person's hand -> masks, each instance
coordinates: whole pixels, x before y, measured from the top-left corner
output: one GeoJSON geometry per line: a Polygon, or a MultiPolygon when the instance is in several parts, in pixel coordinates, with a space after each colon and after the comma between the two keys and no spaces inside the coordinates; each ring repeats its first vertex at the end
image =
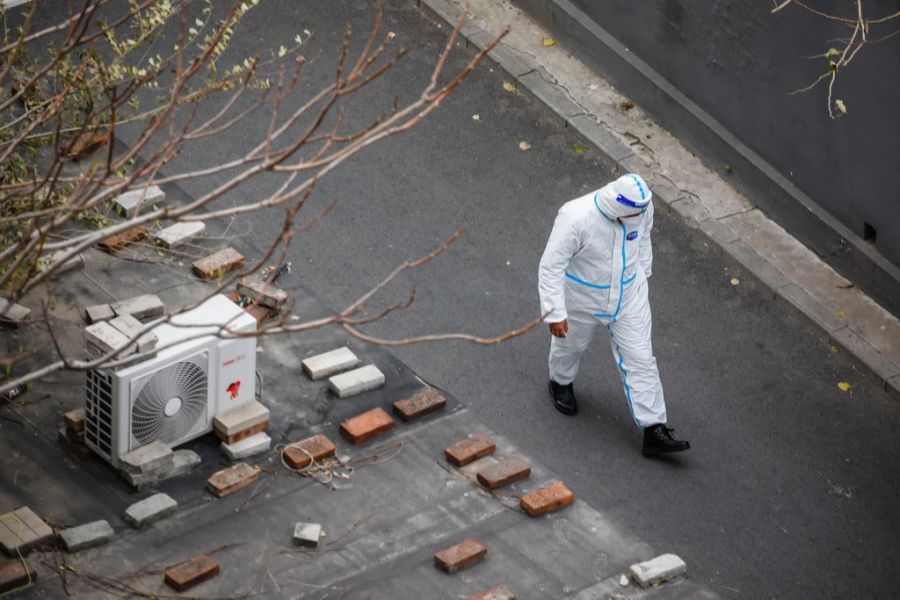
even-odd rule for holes
{"type": "Polygon", "coordinates": [[[556,337],[562,338],[566,337],[568,329],[568,324],[566,319],[562,320],[562,321],[549,324],[549,328],[552,335],[556,337]]]}

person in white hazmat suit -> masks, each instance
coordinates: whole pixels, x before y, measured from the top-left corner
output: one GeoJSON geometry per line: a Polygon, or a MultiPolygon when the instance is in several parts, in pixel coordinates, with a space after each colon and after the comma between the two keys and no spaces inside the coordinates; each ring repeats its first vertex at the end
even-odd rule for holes
{"type": "Polygon", "coordinates": [[[539,291],[542,313],[552,335],[549,357],[550,392],[556,408],[568,416],[578,413],[573,387],[581,357],[600,325],[607,329],[629,408],[637,425],[644,433],[642,452],[647,455],[684,451],[690,448],[689,442],[676,440],[667,426],[666,405],[651,342],[651,312],[648,299],[648,279],[652,270],[651,230],[653,223],[652,191],[638,174],[626,174],[596,191],[567,202],[559,210],[539,266],[539,291]]]}

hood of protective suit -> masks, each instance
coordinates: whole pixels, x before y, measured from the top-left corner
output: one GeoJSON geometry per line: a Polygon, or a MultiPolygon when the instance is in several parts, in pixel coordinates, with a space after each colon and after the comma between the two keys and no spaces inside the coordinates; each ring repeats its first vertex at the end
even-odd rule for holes
{"type": "Polygon", "coordinates": [[[629,173],[602,187],[598,193],[597,200],[599,208],[607,217],[614,219],[644,212],[651,201],[652,193],[644,180],[638,175],[629,173]]]}

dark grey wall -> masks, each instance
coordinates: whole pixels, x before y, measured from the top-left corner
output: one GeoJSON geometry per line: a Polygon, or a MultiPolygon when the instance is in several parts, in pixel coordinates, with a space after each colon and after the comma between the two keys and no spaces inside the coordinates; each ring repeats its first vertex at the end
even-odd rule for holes
{"type": "MultiPolygon", "coordinates": [[[[758,0],[711,1],[667,0],[652,2],[625,0],[516,0],[519,5],[549,27],[569,48],[649,110],[668,128],[683,138],[714,168],[734,163],[733,181],[756,203],[835,266],[897,313],[899,301],[897,274],[900,263],[900,150],[900,35],[863,49],[847,70],[839,75],[834,96],[847,104],[848,115],[834,121],[828,118],[825,85],[799,95],[787,93],[808,84],[827,68],[825,59],[803,59],[839,44],[833,39],[849,35],[849,30],[791,6],[772,16],[771,3],[758,0]],[[866,222],[878,232],[874,245],[862,242],[866,222]]],[[[898,0],[869,0],[863,4],[871,17],[889,14],[900,9],[898,0]]],[[[847,11],[853,4],[846,0],[819,0],[815,7],[831,12],[847,11]]],[[[900,29],[900,20],[872,32],[881,35],[900,29]]]]}

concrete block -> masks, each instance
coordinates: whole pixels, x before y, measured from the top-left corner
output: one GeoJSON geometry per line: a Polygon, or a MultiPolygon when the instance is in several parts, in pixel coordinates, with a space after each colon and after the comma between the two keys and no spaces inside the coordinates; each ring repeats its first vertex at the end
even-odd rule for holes
{"type": "MultiPolygon", "coordinates": [[[[134,339],[144,329],[144,325],[136,318],[130,315],[124,315],[113,318],[109,321],[110,325],[124,334],[130,339],[134,339]]],[[[137,351],[141,353],[149,352],[155,349],[158,343],[158,338],[154,332],[146,332],[137,337],[137,351]]]]}
{"type": "Polygon", "coordinates": [[[428,415],[444,408],[446,404],[446,398],[434,388],[428,387],[407,398],[393,402],[393,407],[400,417],[405,421],[411,421],[428,415]]]}
{"type": "Polygon", "coordinates": [[[128,245],[146,237],[148,233],[147,229],[142,226],[136,226],[112,235],[99,242],[98,245],[102,250],[112,253],[114,253],[128,245]]]}
{"type": "Polygon", "coordinates": [[[313,380],[317,380],[355,367],[359,364],[360,360],[347,346],[334,350],[306,358],[301,362],[304,372],[313,380]]]}
{"type": "Polygon", "coordinates": [[[647,587],[660,584],[678,577],[686,572],[686,566],[683,560],[675,554],[664,554],[651,560],[633,565],[629,568],[629,573],[632,580],[642,587],[647,587]]]}
{"type": "Polygon", "coordinates": [[[117,316],[130,315],[140,320],[145,320],[163,316],[165,313],[165,306],[159,297],[153,294],[145,294],[112,304],[111,307],[117,316]]]}
{"type": "Polygon", "coordinates": [[[252,466],[245,463],[239,463],[215,473],[207,480],[207,486],[213,494],[220,498],[234,493],[252,484],[258,477],[261,468],[256,466],[252,466]]]}
{"type": "Polygon", "coordinates": [[[258,401],[252,400],[252,401],[242,404],[218,415],[214,418],[213,422],[215,430],[227,436],[232,435],[269,420],[269,410],[258,401]]]}
{"type": "Polygon", "coordinates": [[[67,552],[74,552],[103,544],[113,539],[115,534],[114,531],[107,521],[103,520],[99,520],[93,522],[66,529],[60,531],[60,535],[63,545],[67,552]]]}
{"type": "Polygon", "coordinates": [[[194,556],[166,569],[164,573],[164,580],[167,585],[180,592],[191,588],[219,574],[220,568],[217,561],[205,554],[194,556]]]}
{"type": "Polygon", "coordinates": [[[130,473],[146,474],[166,470],[171,470],[174,466],[174,453],[170,447],[162,442],[157,441],[132,451],[120,457],[120,469],[130,473]]]}
{"type": "Polygon", "coordinates": [[[24,588],[37,581],[37,572],[26,562],[17,559],[0,564],[0,595],[5,595],[6,593],[24,588]]]}
{"type": "Polygon", "coordinates": [[[337,375],[331,377],[328,381],[328,386],[338,397],[343,398],[349,397],[384,385],[385,381],[385,375],[374,365],[368,365],[337,375]]]}
{"type": "Polygon", "coordinates": [[[214,428],[214,431],[217,437],[225,444],[233,444],[267,430],[268,426],[268,421],[264,421],[245,429],[242,430],[230,435],[225,434],[219,430],[214,428]]]}
{"type": "MultiPolygon", "coordinates": [[[[114,350],[122,348],[128,344],[129,340],[125,335],[105,321],[102,321],[88,326],[84,329],[86,342],[98,350],[101,354],[105,354],[114,350]]],[[[131,354],[136,350],[136,346],[132,345],[123,351],[119,355],[124,356],[131,354]]]]}
{"type": "Polygon", "coordinates": [[[451,547],[441,551],[437,552],[434,556],[436,566],[447,572],[449,574],[453,574],[482,560],[487,555],[487,547],[476,539],[470,537],[451,547]]]}
{"type": "Polygon", "coordinates": [[[574,502],[574,494],[561,480],[527,494],[520,499],[520,505],[530,516],[535,517],[564,508],[574,502]]]}
{"type": "Polygon", "coordinates": [[[200,457],[195,451],[183,449],[174,451],[174,465],[169,477],[176,477],[187,473],[191,471],[202,462],[200,457]]]}
{"type": "Polygon", "coordinates": [[[391,430],[393,426],[393,420],[381,407],[377,407],[342,422],[340,426],[341,433],[354,445],[359,444],[371,438],[391,430]]]}
{"type": "Polygon", "coordinates": [[[516,595],[507,585],[501,585],[467,597],[466,600],[516,600],[516,595]]]}
{"type": "Polygon", "coordinates": [[[56,269],[51,277],[54,277],[73,270],[83,268],[85,264],[84,256],[81,254],[77,254],[65,259],[64,258],[68,251],[66,250],[59,250],[42,257],[38,262],[39,270],[43,272],[52,268],[56,269]]]}
{"type": "Polygon", "coordinates": [[[491,490],[499,488],[529,477],[531,470],[530,465],[520,458],[516,457],[513,457],[504,459],[493,465],[487,467],[481,470],[477,474],[477,479],[482,486],[491,490]]]}
{"type": "Polygon", "coordinates": [[[124,520],[136,528],[139,528],[167,517],[176,512],[178,505],[176,501],[166,494],[162,493],[157,493],[128,507],[124,514],[124,520]]]}
{"type": "Polygon", "coordinates": [[[287,292],[278,288],[274,285],[261,280],[255,276],[251,276],[241,279],[237,286],[237,290],[241,295],[246,297],[259,304],[279,311],[287,300],[288,296],[287,292]]]}
{"type": "Polygon", "coordinates": [[[474,433],[465,438],[458,441],[445,448],[444,453],[447,461],[456,466],[460,467],[493,453],[496,448],[494,440],[484,433],[474,433]]]}
{"type": "Polygon", "coordinates": [[[0,298],[0,322],[16,326],[27,319],[29,317],[31,310],[25,307],[15,303],[10,303],[7,299],[0,298]]]}
{"type": "Polygon", "coordinates": [[[108,320],[113,318],[116,315],[109,304],[101,304],[99,305],[85,307],[84,311],[85,320],[90,324],[108,320]]]}
{"type": "Polygon", "coordinates": [[[205,223],[197,221],[181,222],[170,226],[153,234],[153,240],[167,248],[175,248],[184,244],[192,240],[205,230],[205,223]]]}
{"type": "Polygon", "coordinates": [[[319,461],[334,455],[336,450],[334,443],[325,435],[319,434],[300,441],[296,442],[285,447],[282,452],[284,460],[291,468],[298,469],[304,468],[310,464],[311,460],[319,461]]]}
{"type": "Polygon", "coordinates": [[[215,253],[197,260],[192,263],[193,272],[201,278],[207,280],[216,278],[230,271],[243,265],[245,261],[245,257],[232,247],[227,247],[215,253]]]}
{"type": "Polygon", "coordinates": [[[154,185],[152,186],[139,188],[130,190],[116,197],[115,202],[115,207],[117,212],[124,217],[131,218],[140,213],[152,209],[153,205],[161,203],[165,198],[165,192],[158,186],[154,185]]]}
{"type": "Polygon", "coordinates": [[[297,522],[294,529],[293,539],[294,543],[301,546],[316,548],[318,545],[321,534],[322,528],[321,524],[313,523],[297,522]]]}
{"type": "Polygon", "coordinates": [[[36,546],[49,542],[54,536],[53,530],[28,507],[21,507],[13,511],[0,515],[0,546],[9,557],[17,557],[19,553],[26,554],[36,546]]]}
{"type": "Polygon", "coordinates": [[[85,409],[82,407],[64,413],[63,415],[66,428],[70,430],[78,432],[83,431],[85,414],[85,409]]]}
{"type": "Polygon", "coordinates": [[[239,460],[265,452],[271,447],[271,439],[265,432],[261,432],[231,444],[221,443],[221,450],[232,460],[239,460]]]}

